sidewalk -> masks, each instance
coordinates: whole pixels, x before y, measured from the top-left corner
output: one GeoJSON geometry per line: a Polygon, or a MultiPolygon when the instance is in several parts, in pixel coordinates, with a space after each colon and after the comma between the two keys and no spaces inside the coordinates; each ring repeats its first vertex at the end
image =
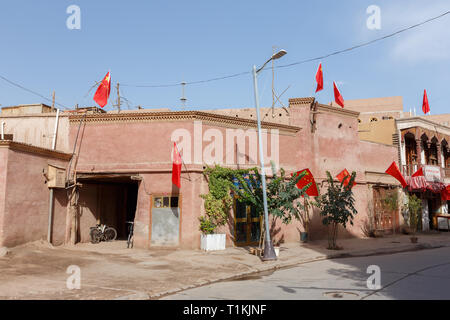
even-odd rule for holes
{"type": "Polygon", "coordinates": [[[10,249],[10,253],[0,258],[0,299],[155,299],[187,289],[212,283],[244,277],[258,276],[259,272],[269,273],[277,269],[320,260],[337,258],[383,254],[450,246],[450,233],[444,232],[438,234],[419,234],[419,243],[412,244],[406,235],[389,236],[373,239],[350,239],[338,240],[338,245],[342,246],[343,250],[334,251],[326,249],[327,240],[314,241],[306,244],[296,243],[289,243],[281,246],[279,259],[275,261],[263,262],[259,257],[250,254],[246,248],[228,248],[223,251],[206,252],[199,250],[161,249],[126,249],[126,243],[122,241],[97,244],[81,244],[74,246],[53,247],[42,241],[10,249]],[[78,265],[81,271],[81,290],[69,290],[66,286],[67,276],[66,270],[69,265],[78,265]]]}

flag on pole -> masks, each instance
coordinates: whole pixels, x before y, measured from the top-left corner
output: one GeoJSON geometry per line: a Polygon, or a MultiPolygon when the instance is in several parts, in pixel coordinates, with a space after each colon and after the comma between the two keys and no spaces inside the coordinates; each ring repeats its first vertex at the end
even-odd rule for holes
{"type": "Polygon", "coordinates": [[[336,103],[342,107],[343,109],[344,107],[344,100],[340,92],[337,87],[335,82],[333,80],[334,90],[334,94],[336,103]]]}
{"type": "Polygon", "coordinates": [[[304,176],[298,181],[296,185],[299,189],[303,189],[304,187],[310,183],[311,183],[311,186],[306,190],[306,194],[310,196],[318,196],[318,191],[316,183],[312,174],[310,170],[309,169],[305,169],[299,171],[295,173],[295,176],[299,175],[304,172],[306,172],[305,176],[304,176]]]}
{"type": "Polygon", "coordinates": [[[421,168],[415,172],[412,176],[413,177],[424,176],[423,170],[421,166],[421,168]]]}
{"type": "Polygon", "coordinates": [[[424,91],[423,102],[422,109],[425,115],[426,114],[431,111],[430,110],[430,109],[427,96],[426,89],[424,91]]]}
{"type": "MultiPolygon", "coordinates": [[[[344,186],[348,186],[350,179],[351,176],[345,167],[344,170],[339,173],[336,177],[342,184],[343,180],[344,182],[344,186]],[[346,178],[345,182],[344,179],[344,178],[346,178]],[[349,177],[347,178],[346,177],[349,177]]],[[[355,186],[356,184],[355,180],[352,185],[351,188],[355,186]]]]}
{"type": "Polygon", "coordinates": [[[173,157],[172,176],[172,183],[176,185],[179,188],[181,188],[181,171],[182,161],[176,144],[174,141],[173,157]]]}
{"type": "Polygon", "coordinates": [[[404,189],[407,185],[407,184],[398,167],[395,161],[390,165],[390,167],[384,172],[392,176],[398,180],[401,184],[404,189]]]}
{"type": "Polygon", "coordinates": [[[111,81],[110,72],[108,72],[100,84],[94,96],[93,100],[103,108],[106,104],[107,104],[110,93],[111,85],[111,81]]]}
{"type": "Polygon", "coordinates": [[[316,94],[319,90],[320,92],[323,88],[323,75],[322,66],[320,62],[316,75],[316,81],[317,83],[316,94]]]}

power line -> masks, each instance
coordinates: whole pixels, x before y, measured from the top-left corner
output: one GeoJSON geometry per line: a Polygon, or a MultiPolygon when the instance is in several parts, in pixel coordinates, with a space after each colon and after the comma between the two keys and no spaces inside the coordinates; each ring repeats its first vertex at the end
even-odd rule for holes
{"type": "MultiPolygon", "coordinates": [[[[450,14],[450,11],[447,11],[439,15],[416,24],[402,29],[392,33],[351,47],[341,50],[336,51],[328,54],[316,57],[303,60],[289,64],[276,66],[275,68],[284,68],[307,63],[315,61],[322,60],[330,57],[336,55],[351,51],[362,47],[370,45],[376,42],[390,38],[395,36],[406,31],[416,28],[430,22],[441,18],[449,14],[450,14]]],[[[185,82],[186,85],[198,84],[221,80],[237,77],[252,73],[248,71],[225,76],[202,80],[189,82],[185,82]]],[[[142,88],[155,88],[172,87],[181,86],[181,83],[175,83],[171,84],[147,85],[141,85],[121,84],[124,86],[142,88]]]]}
{"type": "MultiPolygon", "coordinates": [[[[16,83],[0,75],[0,78],[12,85],[17,87],[30,93],[40,97],[52,103],[54,101],[34,91],[16,83]]],[[[55,101],[55,105],[56,104],[63,108],[67,110],[69,108],[55,101]]]]}

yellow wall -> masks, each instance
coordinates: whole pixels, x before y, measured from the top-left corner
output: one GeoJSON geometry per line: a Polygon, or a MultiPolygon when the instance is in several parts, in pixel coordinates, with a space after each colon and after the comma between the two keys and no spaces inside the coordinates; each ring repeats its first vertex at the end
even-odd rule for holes
{"type": "Polygon", "coordinates": [[[380,120],[375,122],[365,123],[360,123],[358,127],[358,131],[360,140],[362,140],[380,143],[391,145],[393,144],[392,136],[396,131],[395,120],[391,119],[389,120],[380,120]]]}

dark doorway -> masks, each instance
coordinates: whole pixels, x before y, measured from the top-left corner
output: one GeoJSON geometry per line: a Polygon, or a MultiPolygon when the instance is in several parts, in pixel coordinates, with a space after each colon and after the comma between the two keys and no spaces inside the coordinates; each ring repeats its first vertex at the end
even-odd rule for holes
{"type": "Polygon", "coordinates": [[[101,178],[97,177],[93,178],[78,179],[82,184],[80,191],[80,209],[82,213],[80,218],[80,238],[82,242],[89,241],[89,231],[91,227],[98,223],[107,225],[116,229],[118,240],[126,240],[128,236],[128,228],[127,221],[134,221],[137,204],[138,190],[138,181],[133,180],[129,177],[115,177],[101,178]]]}

